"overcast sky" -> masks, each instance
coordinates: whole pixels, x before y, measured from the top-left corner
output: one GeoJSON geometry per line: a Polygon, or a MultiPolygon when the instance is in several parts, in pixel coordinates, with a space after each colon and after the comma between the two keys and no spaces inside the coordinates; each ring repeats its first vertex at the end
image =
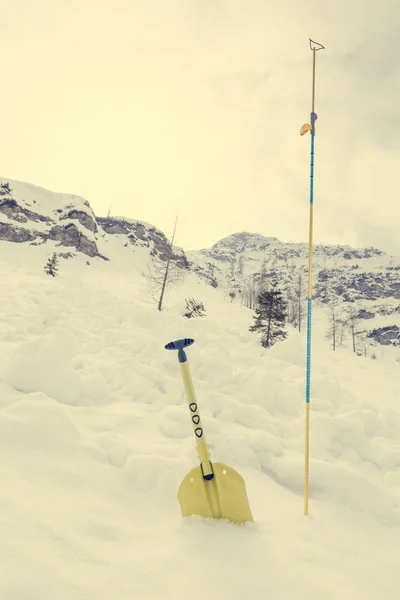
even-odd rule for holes
{"type": "Polygon", "coordinates": [[[308,232],[310,136],[299,136],[300,126],[310,119],[312,56],[309,46],[309,36],[327,47],[317,54],[315,188],[315,242],[376,246],[390,253],[400,254],[400,207],[399,196],[400,154],[400,0],[124,0],[0,0],[1,120],[0,175],[87,198],[98,216],[106,215],[111,203],[111,214],[146,220],[170,235],[178,208],[180,216],[176,242],[187,250],[205,247],[236,231],[251,231],[289,241],[307,241],[308,232]]]}

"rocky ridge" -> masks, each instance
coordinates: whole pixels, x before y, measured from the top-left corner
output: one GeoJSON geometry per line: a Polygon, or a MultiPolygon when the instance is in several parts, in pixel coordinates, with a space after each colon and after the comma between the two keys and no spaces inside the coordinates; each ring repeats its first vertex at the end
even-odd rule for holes
{"type": "MultiPolygon", "coordinates": [[[[120,244],[133,250],[140,247],[147,249],[150,255],[166,260],[171,253],[167,236],[153,225],[124,217],[96,217],[89,203],[79,196],[54,193],[25,183],[0,179],[0,241],[41,246],[52,240],[59,249],[58,254],[61,258],[72,258],[79,254],[110,261],[104,242],[112,238],[120,244]]],[[[215,288],[221,287],[233,296],[239,297],[243,290],[259,285],[261,280],[268,281],[277,280],[288,295],[297,287],[300,278],[304,298],[307,275],[308,247],[306,243],[284,243],[274,237],[266,237],[257,233],[237,232],[219,241],[210,248],[185,253],[181,248],[173,247],[172,259],[181,267],[189,269],[215,288]]],[[[367,320],[400,316],[400,261],[398,257],[392,257],[375,248],[353,248],[349,246],[315,245],[313,253],[313,297],[316,302],[327,305],[338,301],[347,306],[357,308],[357,318],[367,320]]],[[[371,335],[381,343],[397,343],[398,325],[394,321],[381,327],[370,327],[371,335]]]]}
{"type": "MultiPolygon", "coordinates": [[[[338,246],[316,245],[313,249],[313,298],[317,303],[328,306],[337,305],[345,312],[355,314],[358,320],[390,319],[390,323],[381,327],[365,326],[369,337],[384,345],[400,345],[397,321],[400,325],[400,261],[398,257],[389,256],[377,248],[353,248],[349,246],[338,246]]],[[[288,297],[294,297],[300,294],[304,301],[307,293],[308,263],[308,245],[303,243],[284,243],[275,238],[241,231],[219,241],[210,248],[187,253],[190,267],[201,278],[215,287],[221,286],[228,290],[229,296],[237,298],[258,289],[262,282],[268,287],[271,281],[277,281],[288,297]]]]}
{"type": "MultiPolygon", "coordinates": [[[[125,245],[148,247],[151,255],[156,255],[165,260],[169,252],[168,237],[154,226],[123,217],[96,217],[89,203],[79,196],[54,193],[36,186],[10,180],[0,179],[0,240],[17,243],[28,243],[33,246],[44,245],[50,240],[56,242],[58,247],[65,247],[69,249],[69,253],[58,253],[63,257],[72,257],[79,253],[92,258],[96,257],[106,260],[110,259],[99,251],[99,238],[123,234],[125,245]]],[[[175,247],[172,259],[183,267],[187,266],[185,254],[181,249],[175,247]]]]}

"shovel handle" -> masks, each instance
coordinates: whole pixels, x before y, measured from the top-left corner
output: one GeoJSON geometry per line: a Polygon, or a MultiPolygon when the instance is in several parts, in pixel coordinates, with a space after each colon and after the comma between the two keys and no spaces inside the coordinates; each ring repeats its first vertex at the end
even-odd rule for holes
{"type": "Polygon", "coordinates": [[[180,363],[180,368],[190,412],[192,424],[196,440],[196,447],[199,458],[204,479],[212,479],[214,475],[209,453],[199,412],[193,384],[190,373],[186,353],[182,349],[194,343],[194,340],[190,338],[184,338],[167,344],[164,349],[174,349],[178,350],[178,359],[180,363]]]}
{"type": "Polygon", "coordinates": [[[184,352],[183,348],[190,346],[194,343],[194,339],[190,338],[186,338],[173,341],[165,345],[165,349],[170,350],[178,350],[178,359],[181,364],[187,361],[187,357],[185,352],[184,352]]]}

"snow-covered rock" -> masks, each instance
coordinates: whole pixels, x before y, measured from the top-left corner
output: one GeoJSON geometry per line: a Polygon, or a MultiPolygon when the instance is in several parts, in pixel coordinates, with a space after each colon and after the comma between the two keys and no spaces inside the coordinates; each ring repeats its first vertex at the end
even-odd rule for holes
{"type": "MultiPolygon", "coordinates": [[[[105,233],[109,235],[121,235],[123,239],[127,238],[125,243],[134,246],[149,248],[152,255],[158,255],[161,259],[166,260],[170,255],[170,243],[165,234],[155,227],[149,224],[137,220],[120,217],[98,217],[97,221],[105,233]]],[[[184,252],[182,249],[174,247],[172,257],[172,259],[184,269],[187,265],[187,260],[184,252]]]]}
{"type": "Polygon", "coordinates": [[[96,240],[96,235],[98,228],[95,216],[88,202],[79,196],[54,193],[39,187],[24,183],[8,180],[0,179],[0,240],[19,243],[29,242],[33,245],[44,244],[49,240],[57,241],[60,246],[73,247],[77,251],[92,257],[99,256],[96,240]]]}

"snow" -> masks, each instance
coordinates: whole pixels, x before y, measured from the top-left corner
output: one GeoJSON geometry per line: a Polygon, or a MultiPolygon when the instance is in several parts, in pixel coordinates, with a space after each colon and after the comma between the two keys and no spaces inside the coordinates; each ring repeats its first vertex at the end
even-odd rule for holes
{"type": "Polygon", "coordinates": [[[83,210],[87,213],[87,207],[85,199],[76,195],[54,192],[32,184],[1,177],[0,184],[5,183],[9,183],[11,190],[11,195],[19,201],[23,201],[30,210],[47,217],[54,218],[54,210],[59,209],[73,203],[74,208],[78,210],[83,210]]]}
{"type": "Polygon", "coordinates": [[[175,600],[181,598],[231,600],[398,600],[399,592],[398,544],[400,529],[400,369],[392,354],[372,359],[354,356],[346,347],[332,353],[325,337],[326,313],[316,307],[312,355],[310,516],[303,516],[305,335],[292,330],[287,340],[266,351],[258,343],[257,336],[248,332],[253,313],[236,302],[225,302],[223,291],[207,286],[191,273],[182,285],[167,292],[165,309],[161,314],[147,299],[143,276],[148,256],[145,248],[124,248],[123,242],[111,236],[102,242],[111,261],[78,256],[72,260],[61,260],[57,279],[45,276],[43,266],[56,245],[48,242],[45,248],[0,242],[2,302],[0,316],[0,532],[0,598],[6,600],[175,600]],[[228,463],[244,476],[255,523],[242,526],[196,518],[182,520],[176,495],[181,479],[197,462],[189,416],[175,353],[163,350],[166,343],[180,337],[192,337],[197,341],[187,352],[205,430],[214,459],[228,463]],[[182,317],[185,298],[194,296],[204,301],[207,317],[188,320],[182,317]]]}

